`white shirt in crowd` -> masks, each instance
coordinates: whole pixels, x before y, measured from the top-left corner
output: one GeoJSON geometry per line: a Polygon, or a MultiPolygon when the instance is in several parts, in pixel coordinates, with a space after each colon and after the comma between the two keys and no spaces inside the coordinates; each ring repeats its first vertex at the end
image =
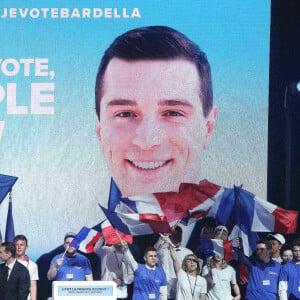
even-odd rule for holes
{"type": "Polygon", "coordinates": [[[96,253],[101,259],[101,280],[106,280],[108,281],[119,278],[122,278],[123,280],[120,285],[117,286],[117,298],[127,298],[128,295],[127,290],[127,285],[133,282],[134,274],[132,270],[126,262],[124,258],[124,252],[116,250],[114,246],[105,246],[102,244],[98,244],[95,248],[96,253]]]}
{"type": "Polygon", "coordinates": [[[196,277],[188,275],[184,270],[180,269],[177,275],[178,275],[177,289],[176,300],[197,300],[199,299],[201,294],[206,294],[207,292],[207,284],[205,279],[199,275],[196,277]]]}
{"type": "Polygon", "coordinates": [[[272,260],[279,262],[277,263],[282,263],[283,262],[283,258],[282,260],[281,256],[276,257],[278,258],[272,258],[272,260]]]}
{"type": "MultiPolygon", "coordinates": [[[[165,272],[167,280],[168,299],[169,298],[176,298],[177,278],[174,268],[173,262],[170,253],[169,246],[166,242],[165,244],[160,238],[159,240],[154,246],[157,250],[158,257],[159,259],[159,263],[161,267],[165,272]]],[[[181,265],[186,255],[192,255],[193,253],[191,250],[184,247],[178,247],[173,249],[176,255],[178,261],[180,265],[181,265]]]]}
{"type": "MultiPolygon", "coordinates": [[[[216,268],[212,268],[211,272],[214,285],[212,287],[208,287],[208,292],[206,298],[208,300],[232,300],[233,296],[231,294],[231,284],[236,284],[236,273],[234,269],[230,266],[229,265],[225,268],[220,270],[216,268]]],[[[204,266],[203,269],[202,275],[205,276],[209,275],[209,271],[207,266],[204,266]]]]}

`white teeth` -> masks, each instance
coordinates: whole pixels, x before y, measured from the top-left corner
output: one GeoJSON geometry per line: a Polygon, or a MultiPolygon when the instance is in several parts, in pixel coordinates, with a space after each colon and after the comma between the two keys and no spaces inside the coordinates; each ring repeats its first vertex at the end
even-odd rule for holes
{"type": "Polygon", "coordinates": [[[142,169],[154,169],[162,166],[167,162],[165,161],[163,162],[132,162],[134,166],[135,166],[142,169]]]}

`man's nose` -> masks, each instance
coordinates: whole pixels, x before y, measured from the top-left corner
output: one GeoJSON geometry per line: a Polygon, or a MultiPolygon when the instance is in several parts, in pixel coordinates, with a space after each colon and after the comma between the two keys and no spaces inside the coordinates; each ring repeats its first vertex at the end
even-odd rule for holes
{"type": "Polygon", "coordinates": [[[162,143],[163,135],[163,130],[155,116],[154,112],[143,116],[135,131],[135,134],[133,140],[133,144],[138,146],[143,150],[148,150],[154,147],[158,146],[162,143]]]}

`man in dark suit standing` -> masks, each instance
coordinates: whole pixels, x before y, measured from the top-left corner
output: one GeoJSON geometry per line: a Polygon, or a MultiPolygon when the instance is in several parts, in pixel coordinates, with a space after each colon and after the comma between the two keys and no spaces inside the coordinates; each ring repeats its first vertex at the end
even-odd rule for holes
{"type": "Polygon", "coordinates": [[[0,258],[4,263],[0,265],[0,300],[27,300],[29,292],[30,284],[30,277],[27,268],[17,261],[15,257],[16,249],[14,243],[6,242],[0,245],[0,258]]]}

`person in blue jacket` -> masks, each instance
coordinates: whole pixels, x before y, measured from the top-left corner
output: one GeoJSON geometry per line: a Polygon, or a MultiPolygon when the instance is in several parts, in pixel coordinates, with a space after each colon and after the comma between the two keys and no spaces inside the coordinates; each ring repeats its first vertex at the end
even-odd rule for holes
{"type": "Polygon", "coordinates": [[[243,252],[241,247],[239,247],[238,254],[238,258],[241,263],[247,266],[248,272],[248,283],[246,295],[246,299],[249,300],[265,299],[266,300],[276,300],[277,298],[279,276],[281,268],[281,264],[271,259],[272,246],[271,242],[267,240],[258,240],[256,243],[256,256],[249,258],[245,256],[243,252]]]}
{"type": "Polygon", "coordinates": [[[279,299],[282,300],[287,300],[287,299],[291,300],[300,299],[300,238],[298,238],[292,242],[293,250],[294,260],[285,264],[282,268],[279,279],[279,299]]]}

